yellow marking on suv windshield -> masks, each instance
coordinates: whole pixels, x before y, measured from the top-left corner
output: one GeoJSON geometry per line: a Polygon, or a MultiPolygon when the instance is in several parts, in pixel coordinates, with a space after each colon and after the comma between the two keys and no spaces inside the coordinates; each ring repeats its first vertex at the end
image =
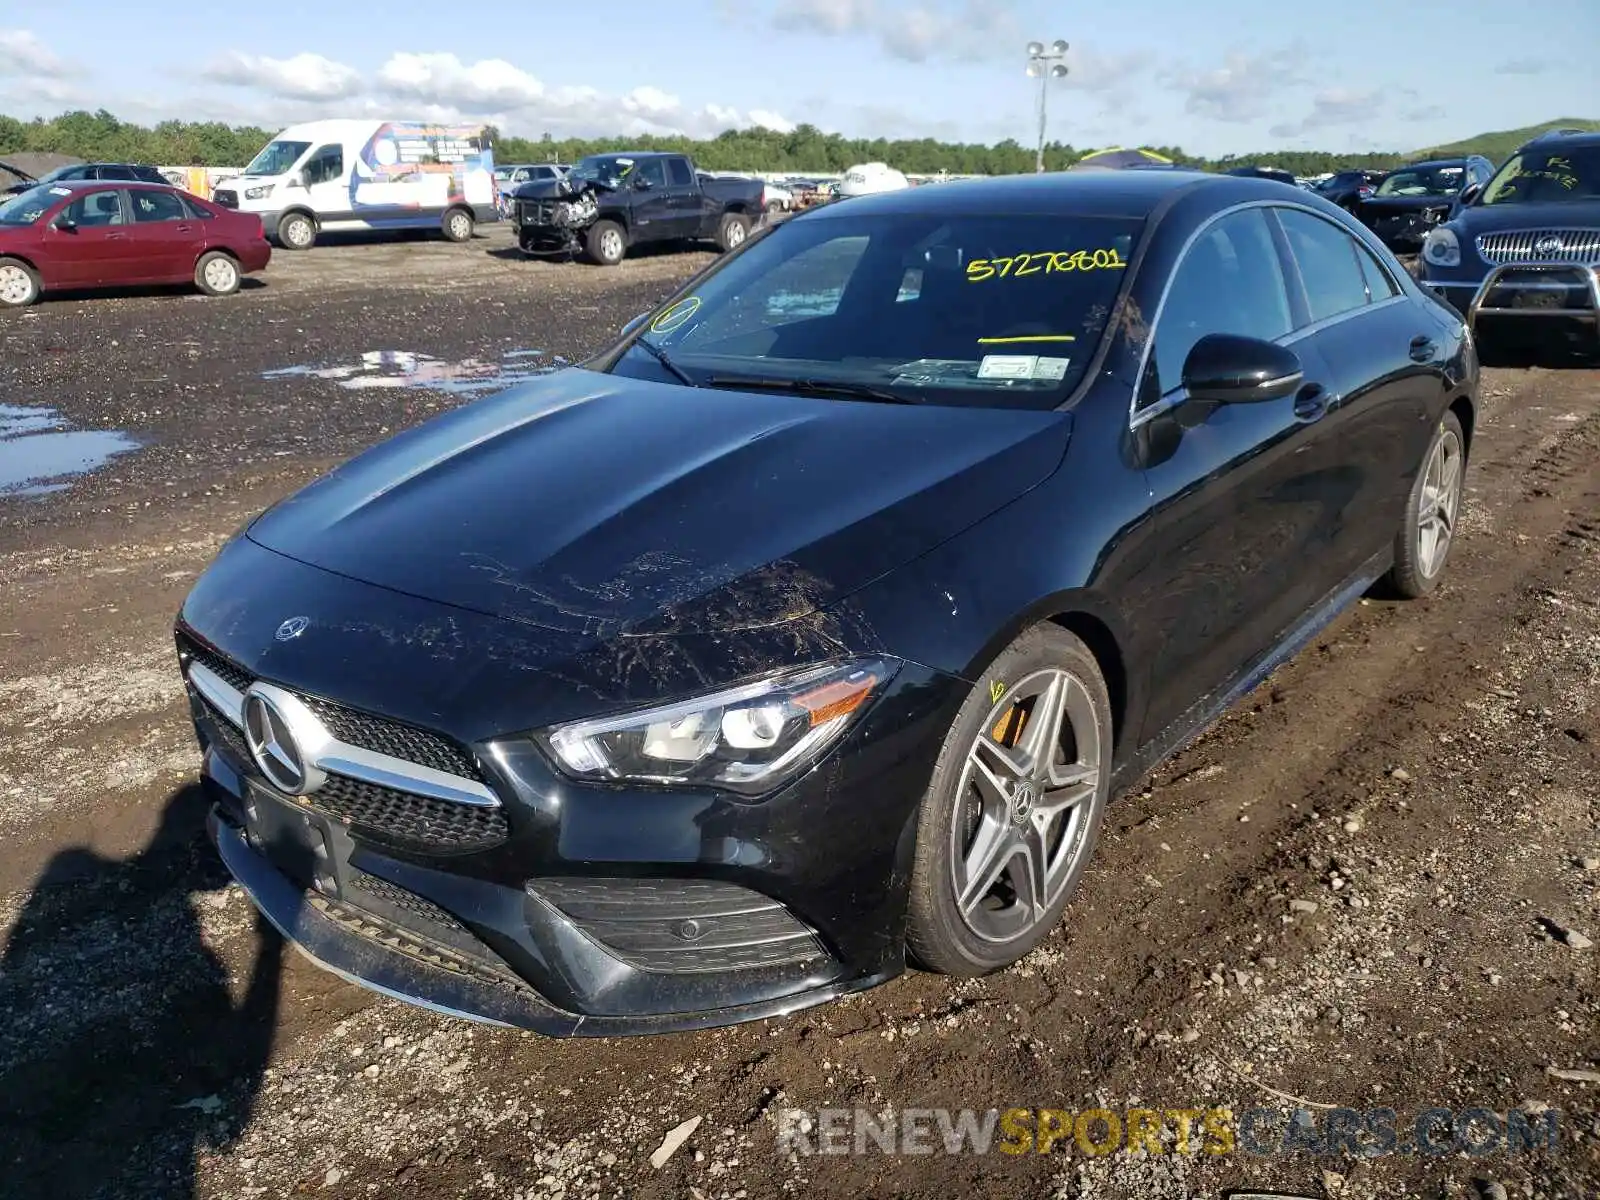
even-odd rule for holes
{"type": "Polygon", "coordinates": [[[1059,334],[1050,335],[1026,335],[1003,337],[982,337],[977,339],[978,344],[985,345],[1031,343],[1060,342],[1075,342],[1075,335],[1059,334]]]}

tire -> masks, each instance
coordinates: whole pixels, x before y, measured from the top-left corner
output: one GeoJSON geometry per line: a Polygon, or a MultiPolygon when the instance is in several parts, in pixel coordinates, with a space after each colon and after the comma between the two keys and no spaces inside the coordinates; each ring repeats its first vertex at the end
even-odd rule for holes
{"type": "Polygon", "coordinates": [[[467,209],[455,208],[444,213],[441,224],[441,231],[446,240],[456,243],[465,243],[473,238],[475,224],[473,216],[467,209]]]}
{"type": "Polygon", "coordinates": [[[301,212],[292,212],[281,219],[278,226],[277,239],[282,247],[289,250],[308,250],[314,245],[317,235],[316,223],[308,214],[301,212]]]}
{"type": "Polygon", "coordinates": [[[777,201],[771,201],[765,206],[766,212],[770,215],[776,215],[784,210],[781,202],[777,201]]]}
{"type": "Polygon", "coordinates": [[[717,230],[716,242],[720,250],[725,253],[735,250],[747,240],[751,226],[750,217],[740,213],[727,213],[722,217],[717,230]]]}
{"type": "Polygon", "coordinates": [[[0,257],[0,307],[11,308],[24,308],[36,302],[41,294],[41,282],[38,273],[26,263],[14,258],[0,257]]]}
{"type": "Polygon", "coordinates": [[[202,255],[197,263],[195,273],[195,284],[200,291],[209,296],[227,296],[239,291],[242,276],[237,261],[224,252],[212,251],[202,255]]]}
{"type": "Polygon", "coordinates": [[[614,221],[600,220],[590,227],[585,236],[585,252],[592,262],[602,266],[617,266],[626,255],[626,236],[621,226],[614,221]]]}
{"type": "Polygon", "coordinates": [[[907,944],[912,957],[926,969],[957,976],[980,976],[1010,965],[1035,948],[1054,928],[1094,850],[1110,788],[1113,733],[1109,695],[1098,662],[1080,638],[1046,623],[1027,630],[994,660],[962,705],[949,730],[921,806],[908,904],[907,944]],[[1040,768],[1011,773],[1003,763],[1025,766],[1028,755],[1003,754],[1001,749],[1023,750],[1030,739],[1029,727],[1044,703],[1057,710],[1058,730],[1045,765],[1058,773],[1052,782],[1040,768]],[[983,841],[1000,851],[987,857],[991,870],[968,873],[986,857],[976,852],[983,841]],[[1026,874],[1028,849],[1046,865],[1042,876],[1026,874]],[[1032,898],[1024,904],[1020,879],[1034,879],[1032,898]],[[981,880],[993,874],[993,884],[980,892],[981,880]],[[973,884],[965,901],[960,892],[973,884]]]}
{"type": "Polygon", "coordinates": [[[1386,582],[1401,598],[1414,599],[1431,593],[1441,579],[1452,547],[1459,514],[1466,464],[1466,443],[1460,422],[1454,413],[1447,412],[1438,424],[1408,496],[1404,518],[1394,540],[1394,563],[1386,582]]]}

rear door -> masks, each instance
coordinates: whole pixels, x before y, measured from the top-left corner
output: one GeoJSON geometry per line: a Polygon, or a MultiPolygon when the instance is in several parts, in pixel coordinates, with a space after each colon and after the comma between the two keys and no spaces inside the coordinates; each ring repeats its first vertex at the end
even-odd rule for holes
{"type": "Polygon", "coordinates": [[[1259,659],[1304,614],[1310,596],[1332,585],[1333,574],[1320,541],[1319,418],[1325,368],[1312,345],[1301,354],[1305,380],[1299,394],[1261,403],[1216,405],[1190,400],[1181,383],[1183,362],[1197,341],[1213,333],[1238,334],[1282,343],[1293,336],[1295,324],[1287,263],[1266,208],[1256,206],[1223,215],[1201,229],[1177,264],[1156,321],[1131,420],[1137,438],[1150,448],[1143,464],[1152,495],[1152,543],[1160,547],[1126,588],[1138,622],[1155,632],[1144,740],[1156,736],[1259,659]]]}
{"type": "Polygon", "coordinates": [[[1431,436],[1430,416],[1445,385],[1444,368],[1450,354],[1446,328],[1413,302],[1374,254],[1335,222],[1305,210],[1287,207],[1276,210],[1296,268],[1295,286],[1301,309],[1292,343],[1297,350],[1312,346],[1328,367],[1328,384],[1334,400],[1322,422],[1327,437],[1317,444],[1313,466],[1323,504],[1320,539],[1340,575],[1349,574],[1391,542],[1399,526],[1414,472],[1431,436]]]}
{"type": "Polygon", "coordinates": [[[200,221],[195,220],[176,192],[135,187],[127,193],[133,220],[130,227],[133,244],[133,268],[141,277],[127,282],[165,282],[186,280],[193,277],[196,264],[205,247],[205,229],[200,221]]]}

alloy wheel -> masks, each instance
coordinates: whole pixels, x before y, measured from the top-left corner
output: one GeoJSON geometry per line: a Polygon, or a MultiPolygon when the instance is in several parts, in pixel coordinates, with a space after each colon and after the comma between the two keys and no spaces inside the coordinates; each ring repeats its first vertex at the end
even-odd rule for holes
{"type": "Polygon", "coordinates": [[[727,243],[730,250],[738,247],[745,239],[745,230],[742,224],[735,222],[731,222],[727,234],[727,243]]]}
{"type": "Polygon", "coordinates": [[[987,942],[1009,942],[1033,931],[1061,894],[1090,843],[1092,803],[1100,784],[1104,753],[1092,697],[1082,682],[1065,670],[1052,667],[1027,676],[995,703],[968,752],[956,795],[957,811],[951,826],[951,862],[957,912],[971,932],[987,942]]]}
{"type": "Polygon", "coordinates": [[[0,267],[0,301],[8,305],[24,305],[32,299],[34,286],[32,280],[22,267],[8,264],[0,267]]]}
{"type": "Polygon", "coordinates": [[[607,230],[602,233],[600,240],[600,249],[604,259],[611,260],[620,259],[623,253],[623,246],[621,234],[614,230],[607,230]]]}
{"type": "Polygon", "coordinates": [[[1446,429],[1435,445],[1427,461],[1417,508],[1417,567],[1429,580],[1442,569],[1453,537],[1462,490],[1463,460],[1461,441],[1453,430],[1446,429]]]}
{"type": "Polygon", "coordinates": [[[453,239],[459,241],[466,241],[471,236],[471,223],[464,213],[455,213],[450,220],[450,234],[453,239]]]}

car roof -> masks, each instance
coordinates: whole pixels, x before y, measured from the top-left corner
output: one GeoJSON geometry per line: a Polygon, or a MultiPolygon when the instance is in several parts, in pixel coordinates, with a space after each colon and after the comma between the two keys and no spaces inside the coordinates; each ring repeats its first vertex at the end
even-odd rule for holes
{"type": "Polygon", "coordinates": [[[1573,128],[1565,128],[1546,131],[1529,140],[1521,149],[1558,141],[1564,145],[1573,144],[1586,146],[1600,144],[1600,129],[1592,130],[1573,128]]]}
{"type": "Polygon", "coordinates": [[[128,187],[133,189],[178,192],[185,190],[169,183],[135,179],[61,179],[39,184],[36,186],[77,190],[86,190],[111,187],[128,187]]]}
{"type": "Polygon", "coordinates": [[[1131,168],[1119,170],[1063,172],[951,181],[936,187],[902,189],[850,198],[850,203],[813,210],[805,219],[868,211],[880,213],[981,213],[989,211],[1113,217],[1146,217],[1170,197],[1189,191],[1203,190],[1221,205],[1255,199],[1283,199],[1285,194],[1283,183],[1254,177],[1212,174],[1184,168],[1131,168]]]}

